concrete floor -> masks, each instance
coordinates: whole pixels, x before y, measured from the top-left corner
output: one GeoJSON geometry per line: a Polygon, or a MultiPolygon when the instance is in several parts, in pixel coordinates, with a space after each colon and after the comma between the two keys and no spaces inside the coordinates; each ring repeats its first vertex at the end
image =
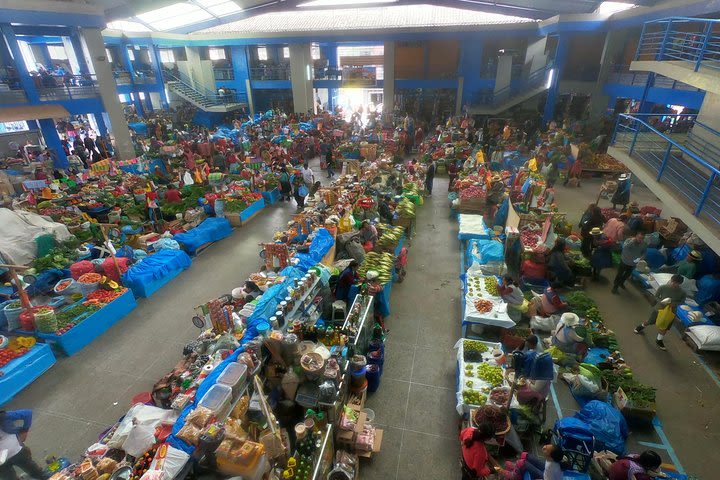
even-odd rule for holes
{"type": "MultiPolygon", "coordinates": [[[[283,226],[295,208],[280,203],[263,212],[257,219],[194,259],[192,267],[152,297],[139,301],[138,308],[116,326],[74,357],[59,359],[58,364],[19,395],[7,408],[32,408],[36,415],[28,444],[38,460],[49,454],[77,458],[84,449],[96,441],[98,434],[126,411],[132,395],[147,390],[179,360],[184,343],[195,338],[198,331],[189,321],[195,305],[231,290],[259,267],[258,245],[283,226]]],[[[450,217],[446,196],[447,178],[436,178],[435,193],[418,212],[417,233],[409,250],[408,274],[404,283],[393,286],[384,372],[379,390],[368,398],[367,406],[376,412],[376,423],[385,430],[382,451],[362,466],[362,478],[414,479],[459,479],[457,429],[455,406],[455,358],[453,347],[460,335],[459,253],[456,221],[450,217]]],[[[720,419],[719,388],[696,357],[674,332],[667,337],[668,352],[661,352],[654,346],[652,331],[643,336],[631,334],[632,327],[650,313],[650,306],[633,287],[618,296],[610,295],[609,281],[614,273],[606,269],[602,280],[589,286],[587,291],[595,298],[608,325],[616,331],[627,359],[640,380],[658,387],[658,414],[668,438],[685,469],[703,479],[715,478],[712,459],[720,440],[715,420],[720,419]]],[[[557,188],[557,202],[575,224],[583,208],[598,197],[599,181],[589,181],[578,189],[557,188]]],[[[564,384],[556,384],[558,407],[563,415],[570,415],[578,408],[564,384]]],[[[642,448],[637,442],[662,443],[662,439],[654,429],[634,431],[628,444],[633,451],[642,448]]],[[[633,189],[633,197],[642,204],[655,202],[654,196],[641,187],[633,189]]],[[[556,419],[555,408],[548,408],[548,426],[556,419]]],[[[708,363],[720,364],[714,356],[708,363]]]]}

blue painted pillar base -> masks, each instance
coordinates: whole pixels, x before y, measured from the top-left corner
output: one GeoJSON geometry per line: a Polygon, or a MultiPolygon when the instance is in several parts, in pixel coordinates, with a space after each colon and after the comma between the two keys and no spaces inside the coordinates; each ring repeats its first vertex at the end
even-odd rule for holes
{"type": "Polygon", "coordinates": [[[54,120],[50,119],[40,119],[39,122],[43,138],[46,145],[56,156],[56,159],[54,163],[55,168],[60,170],[68,168],[69,164],[61,143],[59,134],[58,134],[54,120]]]}
{"type": "Polygon", "coordinates": [[[336,101],[338,94],[338,90],[340,89],[334,88],[329,88],[328,91],[328,111],[333,112],[334,112],[336,101]]]}
{"type": "Polygon", "coordinates": [[[557,100],[559,93],[559,85],[561,76],[566,64],[569,48],[569,38],[562,34],[558,36],[558,43],[555,57],[551,84],[547,92],[547,98],[543,113],[543,123],[548,124],[554,117],[557,100]]]}
{"type": "Polygon", "coordinates": [[[99,134],[104,137],[107,138],[108,132],[107,126],[105,122],[105,120],[103,116],[103,112],[93,112],[93,114],[99,130],[99,134]]]}
{"type": "Polygon", "coordinates": [[[139,94],[140,93],[136,91],[132,93],[133,101],[133,102],[135,106],[136,112],[139,116],[144,117],[145,115],[144,107],[140,98],[139,94]]]}

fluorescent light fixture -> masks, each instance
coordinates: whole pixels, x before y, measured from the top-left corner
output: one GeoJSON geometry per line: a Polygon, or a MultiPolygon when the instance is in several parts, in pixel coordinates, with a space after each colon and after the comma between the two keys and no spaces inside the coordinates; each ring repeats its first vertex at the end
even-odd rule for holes
{"type": "Polygon", "coordinates": [[[296,5],[300,8],[315,7],[351,7],[356,5],[375,4],[386,4],[395,3],[399,0],[311,0],[311,1],[296,5]]]}
{"type": "Polygon", "coordinates": [[[547,80],[546,84],[546,88],[548,88],[549,89],[552,85],[555,73],[555,69],[553,68],[554,69],[550,69],[547,80]]]}
{"type": "Polygon", "coordinates": [[[601,3],[596,12],[596,13],[604,15],[609,15],[636,7],[636,4],[621,2],[610,1],[606,1],[601,3]]]}
{"type": "Polygon", "coordinates": [[[312,80],[312,72],[311,67],[310,65],[306,65],[306,73],[307,79],[308,81],[312,80]]]}

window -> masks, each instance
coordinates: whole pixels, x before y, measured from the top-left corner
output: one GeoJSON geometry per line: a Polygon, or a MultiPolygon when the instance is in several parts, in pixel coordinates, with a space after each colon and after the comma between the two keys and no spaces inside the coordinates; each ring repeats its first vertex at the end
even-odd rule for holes
{"type": "Polygon", "coordinates": [[[172,49],[160,49],[159,51],[161,64],[162,63],[175,63],[174,53],[172,49]]]}
{"type": "Polygon", "coordinates": [[[130,62],[131,61],[135,61],[135,57],[134,52],[132,49],[128,49],[128,54],[130,62]]]}
{"type": "Polygon", "coordinates": [[[208,52],[210,61],[211,60],[225,60],[226,58],[226,53],[224,48],[220,48],[210,47],[208,52]]]}
{"type": "Polygon", "coordinates": [[[56,60],[67,60],[68,58],[67,54],[63,45],[48,45],[47,47],[51,59],[56,60]]]}
{"type": "Polygon", "coordinates": [[[290,50],[288,46],[284,47],[283,48],[283,58],[285,59],[289,59],[290,57],[290,50]]]}
{"type": "Polygon", "coordinates": [[[623,11],[629,9],[636,7],[636,5],[631,3],[618,2],[612,1],[605,1],[600,4],[597,10],[597,13],[603,15],[609,15],[623,11]]]}
{"type": "Polygon", "coordinates": [[[161,8],[137,15],[137,18],[154,29],[165,31],[174,29],[192,24],[213,18],[213,14],[199,6],[192,3],[176,3],[161,8]]]}
{"type": "Polygon", "coordinates": [[[0,134],[7,133],[19,132],[24,131],[28,131],[29,129],[28,125],[26,121],[17,121],[13,122],[0,122],[0,134]]]}
{"type": "Polygon", "coordinates": [[[314,42],[311,46],[311,59],[316,60],[320,59],[320,48],[318,44],[314,42]]]}
{"type": "Polygon", "coordinates": [[[259,61],[267,61],[268,59],[268,55],[267,48],[265,47],[258,47],[257,50],[257,56],[259,61]]]}
{"type": "Polygon", "coordinates": [[[106,48],[105,51],[106,51],[106,55],[108,63],[113,63],[113,58],[110,50],[106,48]]]}

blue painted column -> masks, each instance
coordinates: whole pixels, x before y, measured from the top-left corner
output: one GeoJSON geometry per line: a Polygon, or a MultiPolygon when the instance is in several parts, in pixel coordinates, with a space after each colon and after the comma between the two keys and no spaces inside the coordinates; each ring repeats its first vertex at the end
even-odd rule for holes
{"type": "Polygon", "coordinates": [[[136,112],[139,116],[144,117],[145,115],[145,111],[144,107],[140,98],[140,92],[136,90],[132,93],[132,99],[135,106],[136,112]]]}
{"type": "MultiPolygon", "coordinates": [[[[324,48],[323,55],[329,60],[328,67],[330,69],[335,71],[338,67],[338,63],[337,44],[331,43],[321,48],[324,48]]],[[[330,112],[334,112],[336,101],[338,96],[339,90],[338,88],[328,88],[328,109],[330,112]]]]}
{"type": "Polygon", "coordinates": [[[0,24],[0,30],[4,36],[14,60],[15,67],[18,73],[20,80],[22,86],[30,103],[39,103],[39,97],[33,81],[29,75],[28,70],[24,62],[22,55],[14,30],[10,24],[0,24]]]}
{"type": "Polygon", "coordinates": [[[554,62],[553,72],[550,86],[547,92],[547,97],[543,115],[543,123],[547,125],[553,118],[559,91],[560,78],[565,67],[568,55],[570,39],[567,34],[558,34],[558,42],[555,55],[554,62]]]}
{"type": "Polygon", "coordinates": [[[134,85],[135,75],[134,67],[131,60],[128,49],[129,45],[126,43],[121,43],[118,48],[121,62],[125,70],[129,72],[132,84],[134,85]]]}
{"type": "Polygon", "coordinates": [[[68,169],[69,163],[64,151],[53,119],[39,119],[40,128],[45,143],[48,148],[55,153],[57,157],[54,163],[55,169],[68,169]]]}
{"type": "Polygon", "coordinates": [[[163,109],[169,109],[169,103],[168,99],[166,95],[165,88],[164,76],[162,70],[162,64],[159,53],[159,49],[154,46],[153,44],[149,44],[148,47],[149,54],[153,64],[153,68],[155,73],[156,79],[156,84],[161,85],[160,94],[161,102],[163,109]]]}
{"type": "Polygon", "coordinates": [[[47,44],[39,44],[35,46],[37,46],[41,53],[43,57],[43,64],[46,68],[50,70],[54,70],[54,65],[49,53],[49,49],[47,44]]]}
{"type": "Polygon", "coordinates": [[[472,104],[475,96],[482,88],[481,78],[483,49],[482,39],[480,37],[464,40],[461,45],[461,49],[458,73],[458,79],[462,81],[459,98],[458,97],[456,112],[460,113],[464,107],[472,104]]]}
{"type": "Polygon", "coordinates": [[[73,28],[70,37],[70,41],[76,57],[78,64],[80,68],[80,74],[88,74],[89,70],[87,60],[85,56],[80,37],[80,34],[77,28],[73,28]]]}
{"type": "Polygon", "coordinates": [[[647,99],[650,89],[654,86],[655,74],[654,72],[649,72],[648,75],[640,102],[639,113],[651,113],[654,106],[654,102],[649,102],[647,99]]]}
{"type": "Polygon", "coordinates": [[[105,112],[97,111],[93,113],[99,130],[99,134],[107,139],[108,131],[107,125],[105,119],[103,113],[105,112]]]}
{"type": "Polygon", "coordinates": [[[231,46],[231,57],[234,79],[234,87],[239,95],[245,94],[248,98],[247,100],[249,105],[253,105],[252,93],[250,87],[249,46],[231,46]]]}

